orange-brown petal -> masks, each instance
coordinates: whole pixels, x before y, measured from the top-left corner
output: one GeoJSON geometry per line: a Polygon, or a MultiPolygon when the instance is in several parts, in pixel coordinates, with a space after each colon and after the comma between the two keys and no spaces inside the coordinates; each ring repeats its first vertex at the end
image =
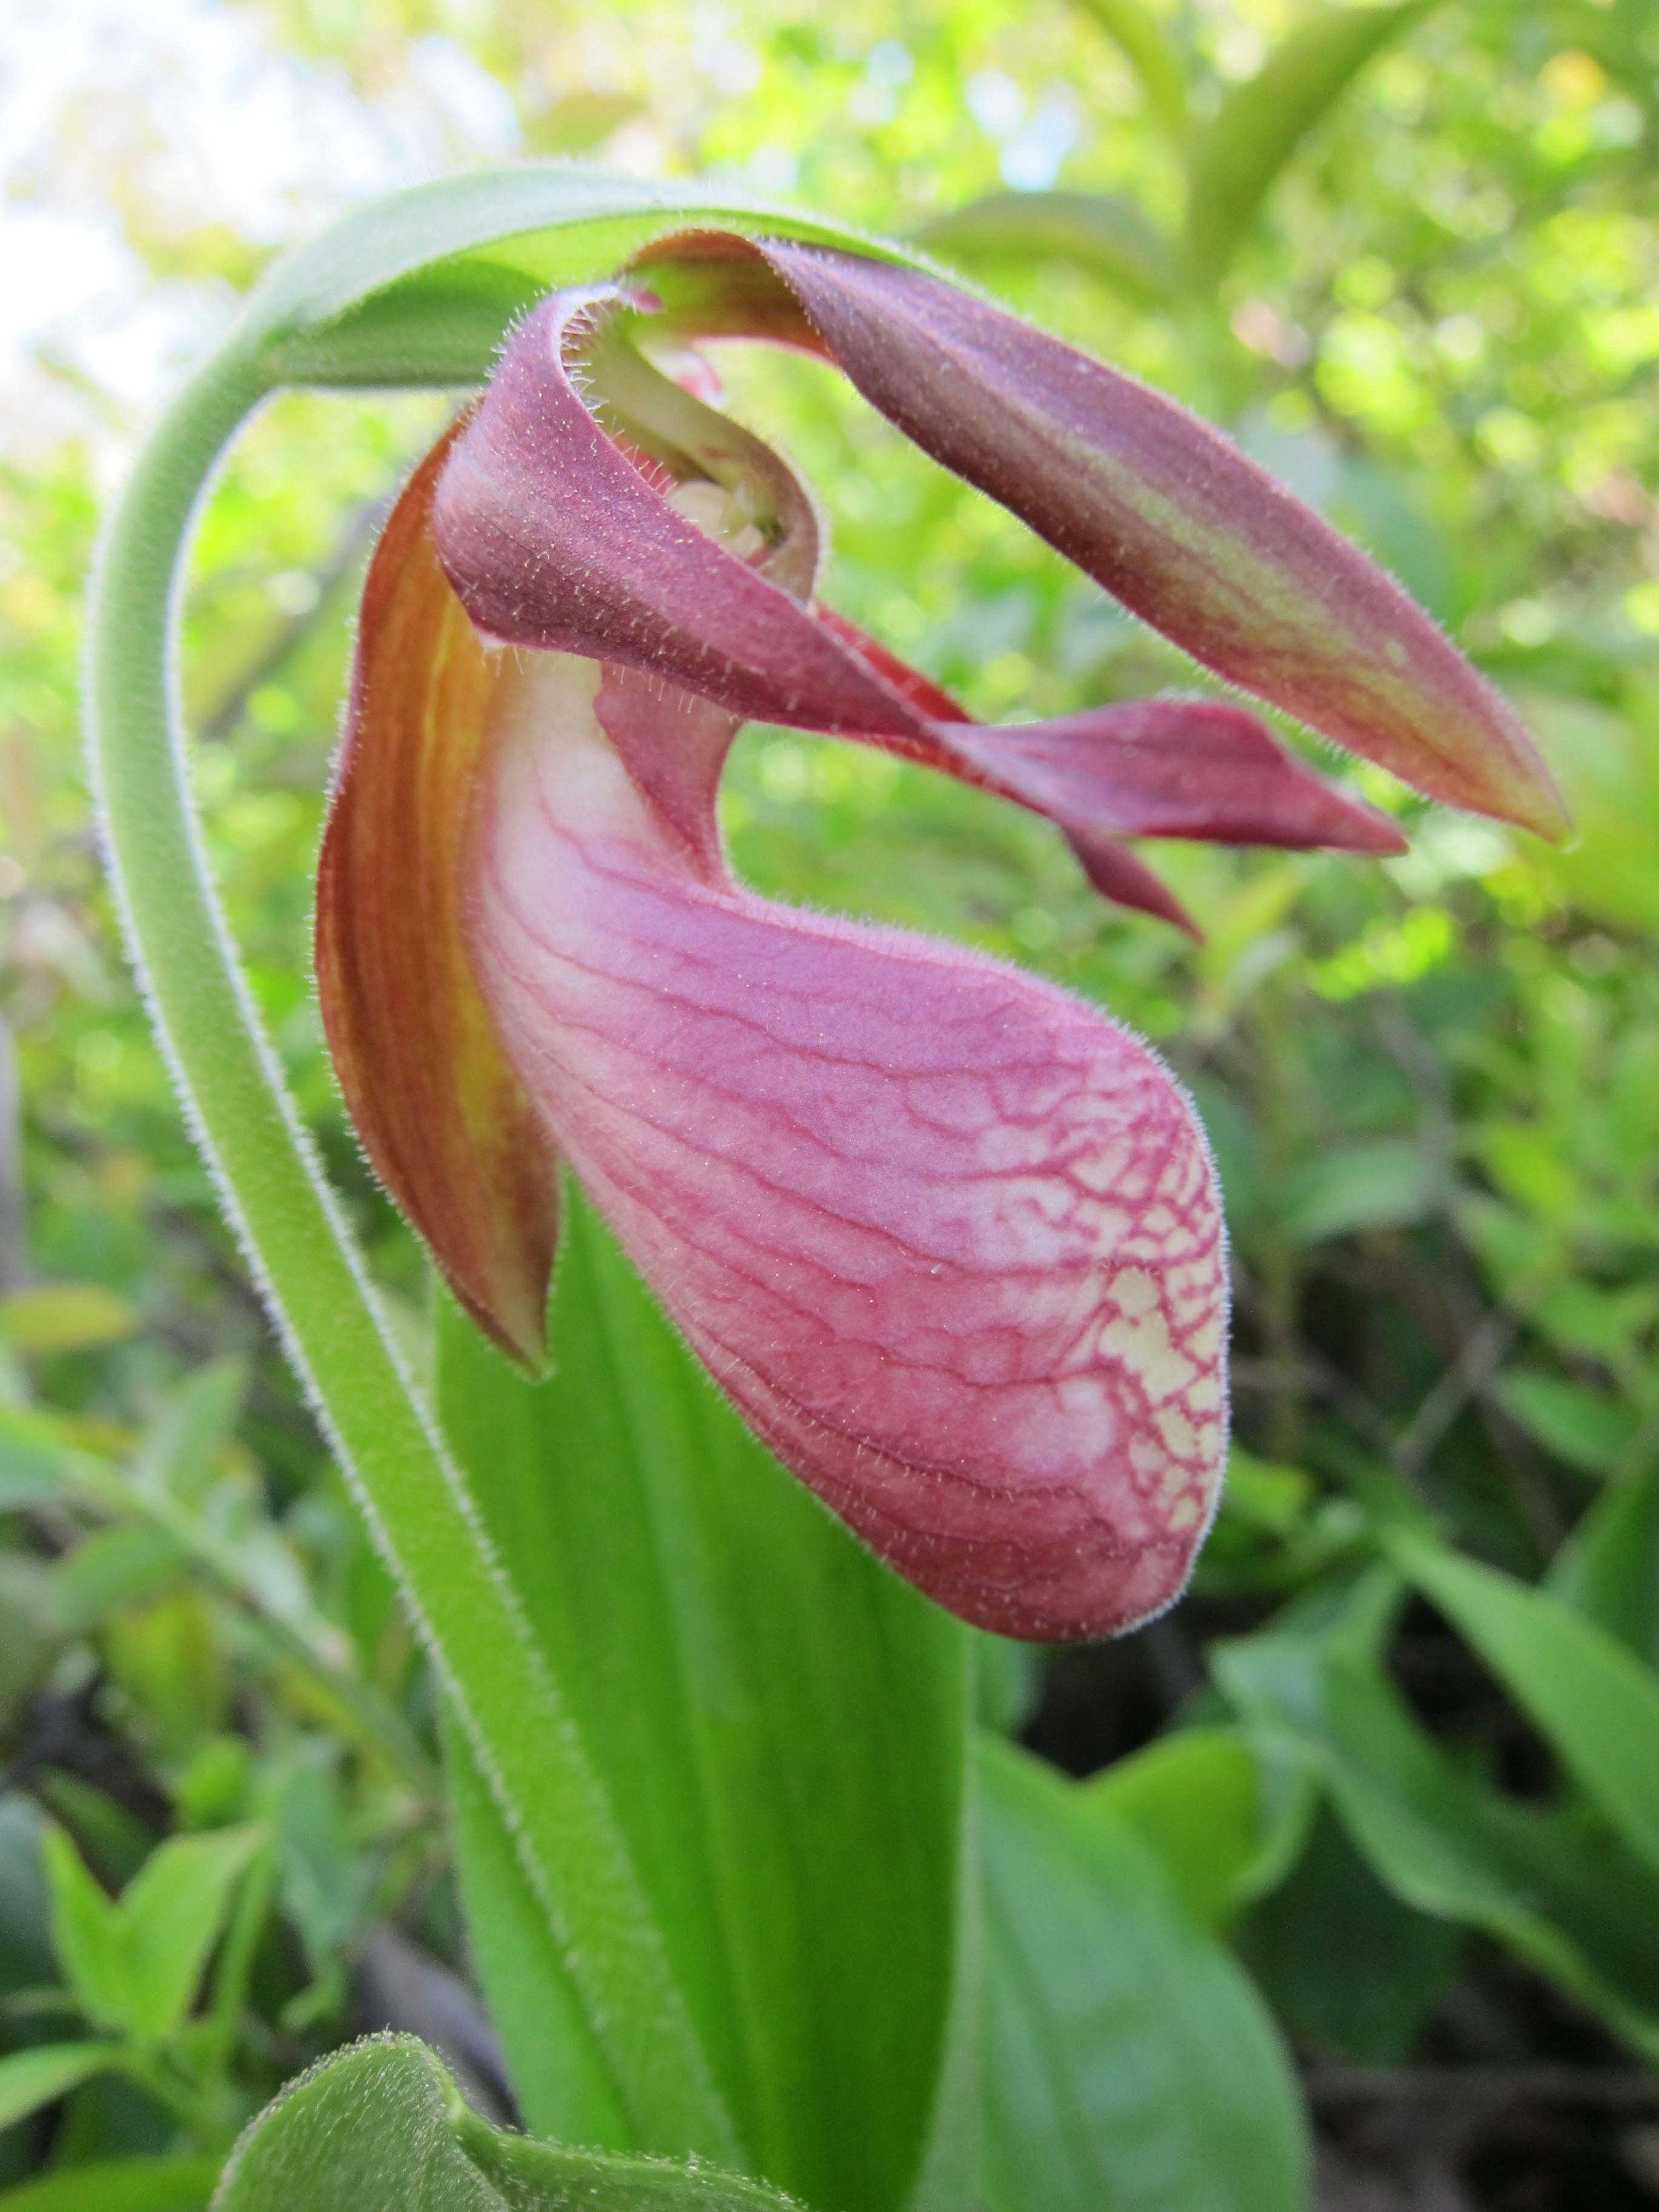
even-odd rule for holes
{"type": "Polygon", "coordinates": [[[483,643],[444,575],[429,532],[432,493],[452,441],[447,436],[420,466],[397,504],[375,550],[363,593],[344,743],[319,867],[315,959],[325,1030],[347,1105],[375,1173],[429,1247],[455,1295],[501,1347],[532,1364],[543,1357],[544,1305],[556,1233],[556,1156],[500,1042],[466,951],[459,866],[502,656],[483,643]]]}

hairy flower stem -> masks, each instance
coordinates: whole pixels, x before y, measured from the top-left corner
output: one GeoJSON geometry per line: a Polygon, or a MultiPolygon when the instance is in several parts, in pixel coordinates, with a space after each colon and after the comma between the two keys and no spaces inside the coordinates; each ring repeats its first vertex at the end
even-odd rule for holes
{"type": "Polygon", "coordinates": [[[90,767],[129,946],[187,1115],[276,1323],[490,1784],[602,2041],[643,2148],[688,2148],[739,2166],[743,2152],[663,1955],[626,1850],[563,1702],[515,1606],[434,1423],[394,1350],[362,1261],[310,1146],[240,971],[208,871],[179,721],[173,636],[191,522],[223,449],[270,389],[252,337],[228,344],[182,392],[142,456],[106,538],[90,621],[86,685],[90,767]],[[562,1902],[583,1889],[584,1945],[569,1942],[562,1902]]]}

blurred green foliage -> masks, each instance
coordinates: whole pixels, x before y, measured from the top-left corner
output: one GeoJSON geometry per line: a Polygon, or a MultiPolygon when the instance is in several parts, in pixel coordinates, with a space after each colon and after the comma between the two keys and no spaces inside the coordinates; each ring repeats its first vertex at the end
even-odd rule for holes
{"type": "MultiPolygon", "coordinates": [[[[1153,856],[1206,931],[1202,946],[1099,906],[1048,826],[883,756],[764,729],[741,739],[723,802],[738,869],[773,894],[957,937],[1046,972],[1152,1036],[1200,1099],[1224,1179],[1236,1261],[1238,1448],[1228,1498],[1187,1607],[1150,1634],[1165,1686],[1152,1717],[1109,1722],[1108,1750],[1136,1755],[1074,1800],[1068,1881],[1096,1855],[1132,1887],[1155,1858],[1194,1926],[1229,1930],[1301,2051],[1393,2064],[1435,2043],[1457,1988],[1509,2002],[1517,1960],[1571,2000],[1569,2029],[1534,1995],[1510,2007],[1520,2051],[1659,2050],[1652,1812],[1608,1785],[1659,1755],[1659,17],[1644,0],[1450,0],[1401,24],[1270,183],[1209,281],[1150,288],[1042,216],[1039,192],[1132,199],[1153,240],[1187,221],[1190,144],[1314,11],[1291,0],[1145,1],[1187,88],[1180,130],[1110,8],[946,0],[812,5],[276,0],[204,9],[367,117],[400,115],[422,70],[449,70],[517,148],[726,175],[968,255],[978,282],[1210,415],[1395,572],[1526,711],[1569,794],[1578,834],[1559,852],[1420,805],[1368,769],[1356,780],[1410,830],[1410,855],[1382,865],[1167,848],[1153,856]],[[1018,192],[1024,229],[940,224],[951,211],[1018,192]],[[1528,1625],[1492,1627],[1495,1590],[1528,1625]]],[[[373,2015],[362,1975],[389,1923],[418,1945],[429,2010],[460,1958],[448,1846],[437,1815],[432,1697],[410,1635],[263,1320],[127,981],[88,820],[76,740],[77,614],[101,489],[133,436],[132,409],[43,343],[18,389],[63,399],[0,464],[0,2051],[30,2056],[124,2032],[63,1929],[70,1863],[130,1902],[185,1837],[261,1838],[185,2043],[53,2079],[0,2136],[0,2179],[144,2153],[214,2151],[283,2078],[373,2015]]],[[[419,1365],[428,1357],[423,1261],[362,1166],[327,1071],[307,963],[309,890],[357,578],[385,499],[446,411],[430,398],[279,399],[235,452],[200,535],[184,665],[213,854],[262,1009],[419,1365]]],[[[830,599],[992,719],[1193,685],[1195,672],[982,498],[944,478],[814,363],[731,361],[731,402],[818,487],[835,529],[830,599]]],[[[159,297],[188,283],[214,315],[312,204],[250,229],[155,178],[143,149],[185,129],[155,92],[131,94],[131,143],[79,184],[72,137],[56,157],[70,188],[100,193],[159,297]]],[[[1042,1693],[1012,1664],[987,1707],[1014,1727],[1042,1693]]],[[[1005,1863],[1025,1774],[1003,1776],[1005,1863]]]]}

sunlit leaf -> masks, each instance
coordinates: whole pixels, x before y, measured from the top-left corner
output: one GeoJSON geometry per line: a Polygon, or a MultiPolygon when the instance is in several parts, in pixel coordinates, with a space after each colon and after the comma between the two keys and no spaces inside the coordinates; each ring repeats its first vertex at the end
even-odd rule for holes
{"type": "Polygon", "coordinates": [[[1178,134],[1185,125],[1187,100],[1184,67],[1180,53],[1143,0],[1078,0],[1078,5],[1115,42],[1139,79],[1154,112],[1167,129],[1178,134]]]}
{"type": "Polygon", "coordinates": [[[53,2102],[109,2063],[113,2046],[106,2043],[87,2042],[39,2046],[0,2057],[0,2128],[7,2127],[41,2107],[53,2102]]]}

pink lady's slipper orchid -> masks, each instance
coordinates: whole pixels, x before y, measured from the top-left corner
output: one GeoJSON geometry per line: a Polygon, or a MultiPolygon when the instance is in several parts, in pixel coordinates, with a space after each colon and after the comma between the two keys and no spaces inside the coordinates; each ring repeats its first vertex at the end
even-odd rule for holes
{"type": "Polygon", "coordinates": [[[916,443],[1012,509],[1130,607],[1213,670],[1442,799],[1547,830],[1558,820],[1552,787],[1518,722],[1399,589],[1221,439],[1175,405],[940,280],[890,263],[793,244],[696,234],[653,248],[622,286],[549,298],[515,331],[481,400],[420,467],[390,520],[366,583],[344,754],[321,861],[317,949],[325,1017],[347,1101],[376,1169],[481,1325],[523,1360],[540,1358],[561,1158],[582,1182],[712,1376],[792,1469],[895,1568],[965,1620],[1030,1638],[1096,1637],[1144,1620],[1178,1595],[1213,1509],[1225,1446],[1226,1254],[1213,1173],[1192,1106],[1153,1053],[1090,1006],[996,961],[946,945],[777,907],[732,879],[716,827],[715,790],[738,723],[751,716],[892,749],[1049,816],[1103,895],[1181,921],[1180,908],[1123,841],[1149,836],[1395,852],[1392,824],[1310,774],[1242,708],[1160,700],[1006,729],[986,728],[815,599],[821,537],[811,502],[778,457],[708,405],[695,340],[750,336],[824,355],[916,443]],[[678,382],[635,349],[659,341],[678,382]]]}

